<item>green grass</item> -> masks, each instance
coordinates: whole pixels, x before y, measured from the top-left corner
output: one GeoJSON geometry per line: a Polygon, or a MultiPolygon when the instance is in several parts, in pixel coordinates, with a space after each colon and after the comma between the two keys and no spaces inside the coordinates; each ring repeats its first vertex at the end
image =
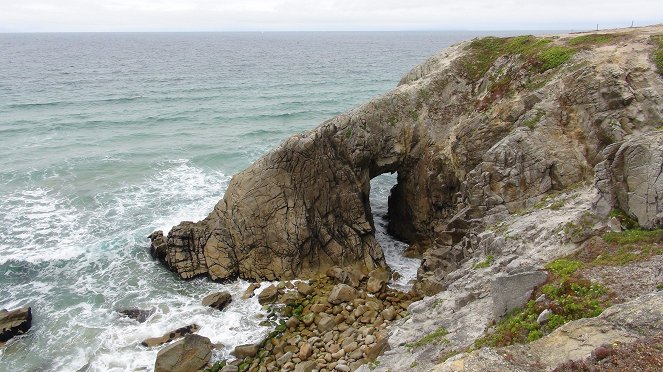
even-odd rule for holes
{"type": "Polygon", "coordinates": [[[540,121],[545,115],[546,114],[544,110],[537,110],[536,114],[532,117],[528,119],[523,122],[523,125],[533,130],[540,121]]]}
{"type": "Polygon", "coordinates": [[[637,221],[631,217],[622,210],[617,208],[610,210],[608,217],[613,217],[617,219],[624,228],[629,230],[633,229],[637,229],[640,227],[637,221]]]}
{"type": "Polygon", "coordinates": [[[563,46],[554,46],[540,52],[538,57],[541,61],[541,65],[539,68],[540,72],[555,68],[561,65],[566,62],[572,57],[575,52],[575,50],[571,48],[563,46]]]}
{"type": "MultiPolygon", "coordinates": [[[[518,343],[526,343],[534,341],[548,334],[568,322],[579,319],[598,316],[608,304],[606,295],[607,291],[602,285],[593,283],[575,276],[562,276],[554,275],[552,280],[534,292],[532,299],[545,294],[546,301],[539,302],[530,300],[524,308],[514,310],[495,326],[494,332],[475,341],[474,348],[486,346],[500,347],[518,343]],[[553,312],[546,323],[537,324],[538,315],[547,308],[553,312]]],[[[571,273],[578,269],[577,264],[567,260],[563,262],[558,260],[548,265],[553,272],[571,273]]]]}
{"type": "Polygon", "coordinates": [[[651,39],[655,46],[656,46],[652,55],[653,60],[660,74],[663,74],[663,35],[654,35],[651,39]]]}
{"type": "Polygon", "coordinates": [[[486,268],[490,266],[491,266],[494,261],[494,256],[492,255],[488,255],[485,260],[480,262],[473,265],[473,268],[476,269],[486,268]]]}
{"type": "Polygon", "coordinates": [[[565,62],[572,56],[575,50],[572,48],[561,46],[551,46],[552,40],[548,39],[535,37],[531,35],[506,38],[488,37],[473,40],[468,47],[469,54],[461,60],[461,64],[462,72],[470,79],[475,81],[481,78],[493,64],[497,58],[506,55],[519,55],[525,58],[536,71],[541,72],[556,67],[565,62]]]}
{"type": "Polygon", "coordinates": [[[414,342],[406,344],[406,348],[411,351],[423,346],[428,345],[432,343],[450,343],[445,337],[449,332],[443,327],[441,327],[436,330],[424,336],[418,340],[414,342]]]}
{"type": "Polygon", "coordinates": [[[617,35],[613,34],[589,34],[575,37],[567,41],[568,45],[580,47],[588,46],[592,46],[611,43],[616,39],[617,35]]]}
{"type": "Polygon", "coordinates": [[[661,290],[663,290],[663,283],[659,283],[658,285],[657,283],[656,289],[660,291],[661,290]]]}
{"type": "Polygon", "coordinates": [[[575,260],[564,259],[558,259],[547,264],[545,268],[552,273],[560,277],[565,278],[575,273],[578,269],[582,267],[582,262],[575,260]]]}
{"type": "Polygon", "coordinates": [[[602,236],[603,240],[611,245],[590,263],[594,265],[611,266],[620,266],[635,262],[644,260],[656,255],[663,255],[663,229],[649,230],[638,229],[626,230],[619,232],[610,232],[606,233],[602,236]]]}

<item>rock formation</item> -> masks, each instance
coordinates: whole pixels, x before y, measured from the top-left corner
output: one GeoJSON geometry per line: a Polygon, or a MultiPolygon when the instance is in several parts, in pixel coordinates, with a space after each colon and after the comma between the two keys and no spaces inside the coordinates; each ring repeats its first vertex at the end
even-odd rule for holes
{"type": "Polygon", "coordinates": [[[653,133],[663,122],[663,81],[652,60],[652,36],[661,33],[661,26],[590,36],[566,35],[551,37],[484,38],[462,43],[443,51],[409,72],[395,89],[329,121],[310,131],[290,138],[242,172],[234,176],[223,198],[203,221],[180,223],[166,235],[159,231],[150,234],[152,254],[185,279],[204,274],[217,281],[238,277],[255,280],[309,277],[332,266],[355,265],[364,272],[387,267],[380,246],[376,243],[369,203],[370,179],[385,172],[398,172],[398,182],[389,198],[390,231],[419,247],[424,256],[420,279],[429,282],[432,293],[442,288],[431,278],[453,271],[468,254],[458,245],[477,223],[491,223],[537,203],[547,194],[592,180],[597,166],[597,185],[602,192],[596,205],[606,212],[617,206],[647,227],[660,226],[663,202],[660,198],[661,135],[653,133]]]}
{"type": "Polygon", "coordinates": [[[159,351],[155,364],[154,372],[185,372],[202,370],[210,360],[212,352],[212,344],[208,338],[193,334],[185,336],[183,340],[178,341],[170,345],[159,351]]]}
{"type": "Polygon", "coordinates": [[[12,338],[25,333],[31,328],[32,322],[32,313],[30,307],[23,307],[9,311],[4,309],[0,309],[0,346],[12,338]]]}

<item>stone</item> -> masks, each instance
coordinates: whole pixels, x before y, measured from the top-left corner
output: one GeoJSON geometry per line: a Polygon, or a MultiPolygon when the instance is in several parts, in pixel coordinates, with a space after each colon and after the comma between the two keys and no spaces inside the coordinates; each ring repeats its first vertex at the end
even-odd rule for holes
{"type": "Polygon", "coordinates": [[[302,345],[300,346],[298,355],[301,360],[306,360],[311,356],[313,352],[313,348],[310,344],[306,343],[302,343],[302,345]]]}
{"type": "Polygon", "coordinates": [[[0,311],[0,345],[1,345],[14,337],[26,333],[31,328],[32,322],[32,314],[31,307],[22,307],[9,311],[2,309],[0,311]]]}
{"type": "Polygon", "coordinates": [[[380,313],[383,319],[389,321],[391,321],[395,319],[398,314],[396,310],[392,307],[390,307],[385,309],[380,313]]]}
{"type": "Polygon", "coordinates": [[[302,322],[307,326],[311,325],[314,322],[315,318],[315,314],[313,313],[306,313],[302,318],[302,322]]]}
{"type": "Polygon", "coordinates": [[[242,344],[244,345],[239,345],[235,347],[233,352],[231,353],[238,359],[243,359],[249,357],[253,357],[257,355],[260,348],[258,344],[242,344]]]}
{"type": "Polygon", "coordinates": [[[203,298],[201,305],[211,307],[220,311],[224,309],[231,303],[232,297],[230,293],[225,291],[223,292],[213,293],[203,298]]]}
{"type": "Polygon", "coordinates": [[[314,361],[303,361],[295,365],[294,371],[297,372],[311,372],[316,369],[317,365],[318,364],[314,361]]]}
{"type": "Polygon", "coordinates": [[[178,341],[164,348],[158,352],[154,368],[155,372],[183,372],[196,371],[204,368],[208,363],[211,357],[212,345],[209,339],[205,337],[193,334],[185,335],[183,340],[178,341]]]}
{"type": "Polygon", "coordinates": [[[290,317],[285,323],[287,328],[294,328],[298,326],[300,322],[298,318],[296,317],[290,317]]]}
{"type": "Polygon", "coordinates": [[[241,298],[245,300],[253,297],[255,293],[255,290],[260,287],[260,285],[256,283],[251,283],[247,288],[243,294],[241,298]]]}
{"type": "Polygon", "coordinates": [[[547,323],[548,320],[553,313],[550,309],[544,309],[539,315],[537,318],[537,322],[538,324],[542,324],[547,323]]]}
{"type": "Polygon", "coordinates": [[[319,331],[323,333],[330,331],[336,326],[336,323],[334,317],[330,316],[325,313],[320,313],[317,317],[316,315],[315,321],[319,331]]]}
{"type": "Polygon", "coordinates": [[[283,366],[292,358],[293,354],[292,352],[287,352],[284,354],[276,360],[277,365],[282,366],[283,366]]]}
{"type": "Polygon", "coordinates": [[[387,350],[389,349],[388,338],[384,335],[379,335],[376,340],[372,345],[368,345],[365,351],[366,359],[370,361],[374,361],[379,356],[387,350]]]}
{"type": "Polygon", "coordinates": [[[136,321],[140,323],[144,322],[154,313],[154,309],[147,310],[135,308],[129,308],[123,309],[118,311],[118,313],[136,321]]]}
{"type": "Polygon", "coordinates": [[[308,283],[299,281],[295,285],[296,288],[299,293],[304,296],[308,296],[314,293],[314,288],[310,285],[308,283]]]}
{"type": "Polygon", "coordinates": [[[352,301],[355,297],[357,293],[355,289],[345,284],[336,284],[332,289],[329,295],[328,302],[331,304],[335,305],[339,304],[343,302],[347,302],[352,301]]]}
{"type": "Polygon", "coordinates": [[[493,301],[493,315],[497,320],[510,311],[525,304],[531,295],[534,288],[540,285],[546,281],[547,275],[546,271],[534,271],[498,277],[492,281],[491,294],[493,301]]]}
{"type": "Polygon", "coordinates": [[[196,324],[192,324],[187,326],[176,329],[167,333],[162,336],[158,337],[149,338],[142,341],[141,345],[147,347],[153,347],[165,344],[178,339],[185,337],[186,335],[195,333],[201,328],[196,324]]]}
{"type": "Polygon", "coordinates": [[[268,304],[272,303],[276,301],[278,297],[278,290],[276,286],[272,285],[270,285],[260,292],[258,296],[258,301],[261,305],[268,304]]]}

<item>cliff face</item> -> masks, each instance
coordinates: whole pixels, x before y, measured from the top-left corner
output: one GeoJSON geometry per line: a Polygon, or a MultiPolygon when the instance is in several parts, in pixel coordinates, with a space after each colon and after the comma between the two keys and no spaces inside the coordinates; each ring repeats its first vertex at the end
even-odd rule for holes
{"type": "Polygon", "coordinates": [[[424,252],[420,278],[422,292],[441,290],[443,277],[458,266],[472,249],[467,232],[478,225],[493,223],[513,213],[532,206],[552,191],[564,190],[596,178],[600,196],[594,205],[602,214],[618,206],[649,228],[661,225],[663,183],[660,179],[662,133],[654,130],[663,124],[663,81],[653,61],[655,35],[663,34],[663,26],[618,31],[607,34],[569,35],[550,37],[485,38],[452,46],[409,72],[395,89],[355,109],[327,121],[308,133],[291,137],[244,171],[234,176],[223,199],[203,221],[180,223],[165,236],[159,231],[151,235],[153,254],[184,279],[204,274],[217,281],[239,277],[257,280],[310,276],[333,265],[355,265],[365,269],[387,266],[375,238],[369,203],[370,179],[385,172],[398,172],[398,182],[390,198],[390,230],[424,252]]]}

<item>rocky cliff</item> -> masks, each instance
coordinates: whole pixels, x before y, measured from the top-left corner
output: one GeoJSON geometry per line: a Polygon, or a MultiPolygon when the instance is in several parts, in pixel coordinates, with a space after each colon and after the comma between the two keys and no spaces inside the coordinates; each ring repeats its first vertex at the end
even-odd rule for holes
{"type": "Polygon", "coordinates": [[[443,288],[442,279],[472,253],[467,233],[477,226],[489,224],[534,205],[552,192],[565,190],[597,178],[596,209],[604,214],[618,206],[645,227],[661,225],[663,183],[660,178],[662,132],[656,131],[663,123],[663,80],[654,63],[662,26],[600,33],[544,37],[484,38],[462,43],[441,52],[408,73],[395,89],[325,123],[306,133],[293,136],[233,178],[225,195],[206,219],[198,222],[183,222],[165,235],[159,230],[151,235],[151,252],[184,279],[204,274],[217,281],[239,277],[255,280],[312,276],[334,265],[370,269],[387,266],[376,240],[369,203],[370,179],[385,172],[398,172],[398,181],[389,200],[390,231],[411,244],[424,258],[420,273],[421,289],[433,293],[443,288]]]}

